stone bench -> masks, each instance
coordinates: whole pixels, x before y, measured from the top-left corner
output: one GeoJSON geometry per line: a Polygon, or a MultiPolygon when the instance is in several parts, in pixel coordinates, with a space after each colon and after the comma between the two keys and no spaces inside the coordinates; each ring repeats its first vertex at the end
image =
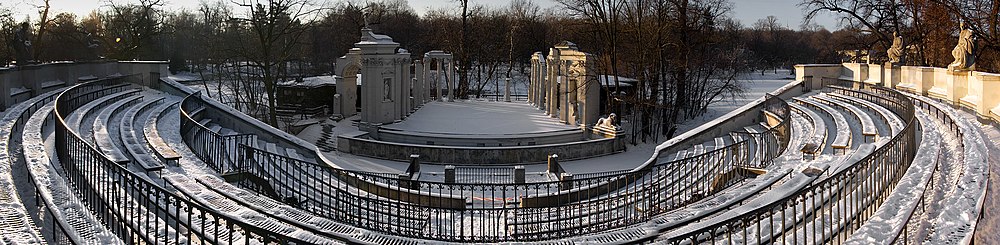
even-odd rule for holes
{"type": "Polygon", "coordinates": [[[846,111],[850,111],[861,124],[862,128],[862,133],[865,142],[873,142],[877,140],[878,134],[877,128],[873,120],[869,114],[857,107],[844,101],[823,94],[813,97],[813,98],[817,100],[840,108],[846,111]]]}
{"type": "Polygon", "coordinates": [[[890,131],[891,131],[889,135],[894,135],[901,132],[902,128],[905,124],[896,114],[881,106],[876,104],[873,102],[858,98],[841,94],[835,93],[829,93],[828,95],[832,97],[840,99],[858,105],[862,106],[876,112],[882,119],[885,124],[889,125],[890,131]]]}
{"type": "Polygon", "coordinates": [[[154,152],[161,161],[167,164],[171,164],[176,166],[178,161],[182,157],[178,153],[171,148],[160,136],[158,132],[158,120],[171,110],[169,109],[178,103],[164,103],[156,108],[149,114],[145,120],[145,126],[143,129],[146,143],[154,152]]]}
{"type": "Polygon", "coordinates": [[[835,128],[836,132],[833,140],[831,146],[837,154],[846,154],[847,150],[851,147],[851,129],[843,114],[842,114],[830,107],[816,101],[810,98],[792,98],[798,103],[817,108],[825,113],[832,118],[835,124],[835,128]]]}
{"type": "Polygon", "coordinates": [[[99,114],[92,127],[93,139],[98,149],[111,160],[119,164],[126,164],[131,161],[115,143],[115,140],[109,132],[108,127],[110,119],[119,114],[124,110],[142,101],[142,96],[138,95],[117,101],[113,104],[104,108],[99,114]]]}
{"type": "Polygon", "coordinates": [[[821,117],[812,110],[796,104],[790,103],[789,106],[794,110],[796,110],[803,114],[805,119],[811,122],[813,126],[812,132],[807,140],[805,140],[799,151],[803,153],[803,160],[808,156],[812,157],[814,160],[816,155],[821,154],[825,144],[827,133],[825,122],[821,117]]]}
{"type": "Polygon", "coordinates": [[[139,166],[148,172],[158,172],[164,168],[163,164],[147,154],[145,144],[136,137],[133,124],[138,114],[147,110],[154,105],[162,102],[165,98],[158,98],[142,102],[128,110],[123,116],[120,123],[119,131],[121,144],[124,145],[128,152],[139,166]]]}

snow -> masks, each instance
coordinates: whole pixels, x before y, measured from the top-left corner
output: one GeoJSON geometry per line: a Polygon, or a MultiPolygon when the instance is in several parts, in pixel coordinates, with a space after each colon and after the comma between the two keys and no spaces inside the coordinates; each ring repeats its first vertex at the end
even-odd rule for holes
{"type": "Polygon", "coordinates": [[[203,78],[198,74],[193,73],[189,72],[180,72],[180,73],[168,75],[167,77],[178,82],[184,83],[202,81],[203,78]]]}
{"type": "Polygon", "coordinates": [[[278,83],[278,85],[285,86],[307,87],[308,88],[316,87],[326,85],[336,85],[336,77],[333,75],[329,75],[327,76],[321,76],[307,77],[303,78],[301,83],[295,80],[292,80],[278,83]]]}
{"type": "MultiPolygon", "coordinates": [[[[938,130],[922,130],[921,142],[913,161],[904,176],[897,182],[896,186],[879,208],[845,243],[850,244],[889,244],[895,242],[891,240],[905,230],[907,223],[912,222],[916,223],[916,220],[909,220],[919,206],[921,199],[927,192],[935,170],[940,163],[937,158],[939,153],[942,149],[942,136],[938,130]]],[[[924,111],[918,110],[917,116],[924,128],[932,128],[938,126],[924,111]]]]}
{"type": "Polygon", "coordinates": [[[933,105],[942,110],[952,118],[956,118],[963,136],[962,141],[965,167],[959,170],[961,173],[951,193],[947,194],[947,198],[941,201],[942,212],[933,218],[934,230],[929,236],[927,242],[934,244],[957,243],[968,244],[972,241],[976,225],[984,204],[987,187],[989,171],[989,165],[987,161],[988,151],[981,129],[968,119],[964,120],[958,116],[958,111],[950,106],[928,99],[911,95],[933,105]]]}
{"type": "Polygon", "coordinates": [[[578,130],[579,128],[560,123],[557,118],[552,118],[543,112],[526,103],[516,102],[488,102],[472,101],[442,102],[434,101],[426,104],[401,122],[382,126],[386,129],[413,132],[477,135],[496,135],[536,133],[570,130],[578,130]]]}
{"type": "MultiPolygon", "coordinates": [[[[53,108],[54,103],[50,103],[37,111],[25,125],[23,152],[27,164],[36,187],[42,199],[49,207],[56,219],[65,228],[73,241],[99,241],[103,244],[122,244],[120,240],[101,225],[93,225],[101,223],[89,211],[85,206],[73,193],[66,182],[59,174],[50,161],[55,162],[59,161],[48,155],[54,152],[54,135],[48,135],[43,141],[42,123],[46,116],[53,108]],[[78,222],[70,222],[71,219],[78,222]]],[[[47,127],[51,128],[53,123],[49,123],[47,127]]]]}

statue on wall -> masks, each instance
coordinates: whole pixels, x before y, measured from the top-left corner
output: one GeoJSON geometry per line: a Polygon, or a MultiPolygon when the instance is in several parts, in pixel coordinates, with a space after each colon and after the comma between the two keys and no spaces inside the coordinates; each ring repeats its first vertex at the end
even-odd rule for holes
{"type": "Polygon", "coordinates": [[[392,101],[391,92],[391,88],[392,78],[384,78],[384,89],[383,87],[384,96],[383,101],[386,102],[390,102],[392,101]]]}
{"type": "Polygon", "coordinates": [[[26,22],[22,22],[14,37],[11,41],[13,48],[15,52],[15,58],[18,66],[26,65],[30,63],[31,49],[32,45],[30,39],[30,25],[26,22]]]}
{"type": "Polygon", "coordinates": [[[975,50],[972,30],[966,28],[964,22],[961,22],[958,43],[951,53],[955,59],[955,61],[947,67],[952,70],[968,70],[974,67],[975,50]]]}
{"type": "Polygon", "coordinates": [[[611,113],[608,117],[604,118],[599,118],[596,124],[596,127],[608,129],[612,130],[616,130],[619,128],[613,123],[616,117],[616,113],[611,113]]]}
{"type": "Polygon", "coordinates": [[[895,31],[893,34],[894,38],[892,44],[887,51],[888,58],[891,64],[896,64],[900,63],[901,58],[903,51],[902,38],[895,31]]]}

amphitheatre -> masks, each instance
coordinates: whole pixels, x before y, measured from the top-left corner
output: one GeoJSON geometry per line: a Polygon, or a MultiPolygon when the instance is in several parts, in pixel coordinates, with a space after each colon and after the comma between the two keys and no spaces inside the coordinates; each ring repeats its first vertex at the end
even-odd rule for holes
{"type": "Polygon", "coordinates": [[[451,54],[434,50],[421,56],[410,55],[389,37],[364,29],[361,42],[337,63],[334,113],[343,117],[324,148],[261,122],[166,76],[166,62],[123,61],[39,64],[0,70],[3,115],[0,121],[0,222],[1,244],[365,244],[498,243],[581,244],[606,243],[721,244],[808,243],[889,244],[893,243],[968,244],[995,218],[984,214],[987,197],[994,194],[990,164],[997,164],[1000,112],[1000,75],[967,70],[963,65],[945,68],[856,63],[795,65],[795,79],[717,118],[660,143],[650,152],[625,152],[624,129],[598,109],[599,91],[592,56],[566,41],[533,55],[526,97],[492,102],[458,100],[447,92],[455,86],[451,54]],[[581,165],[613,162],[629,168],[603,171],[581,165]],[[622,154],[642,154],[637,158],[613,158],[622,154]]]}

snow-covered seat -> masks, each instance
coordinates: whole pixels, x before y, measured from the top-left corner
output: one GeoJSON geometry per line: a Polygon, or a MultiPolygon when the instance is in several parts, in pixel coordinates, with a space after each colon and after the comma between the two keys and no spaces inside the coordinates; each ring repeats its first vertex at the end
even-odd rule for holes
{"type": "Polygon", "coordinates": [[[864,137],[865,142],[873,142],[877,140],[878,132],[873,120],[872,120],[871,116],[859,108],[853,105],[823,94],[812,97],[815,99],[851,112],[857,120],[861,123],[862,129],[862,134],[864,137]]]}
{"type": "Polygon", "coordinates": [[[163,116],[177,103],[164,103],[153,110],[145,120],[145,126],[143,130],[146,143],[154,152],[163,163],[176,165],[176,162],[182,157],[162,140],[159,134],[158,120],[163,116]]]}
{"type": "Polygon", "coordinates": [[[809,156],[814,159],[816,155],[821,154],[825,145],[827,130],[826,131],[825,121],[817,114],[812,110],[796,104],[790,103],[789,106],[794,110],[798,111],[803,114],[805,119],[812,123],[812,132],[808,139],[804,140],[802,146],[800,146],[800,150],[803,154],[803,158],[809,156]]]}
{"type": "MultiPolygon", "coordinates": [[[[84,130],[85,126],[81,125],[83,120],[90,115],[97,109],[101,109],[109,104],[113,103],[121,99],[137,95],[141,91],[137,89],[128,89],[123,91],[100,97],[85,104],[78,108],[69,115],[67,115],[66,122],[71,129],[75,129],[86,139],[88,138],[90,130],[84,130]]],[[[88,129],[92,129],[92,127],[88,127],[88,129]]]]}
{"type": "Polygon", "coordinates": [[[124,110],[136,104],[141,102],[142,96],[136,95],[118,101],[104,108],[99,114],[92,127],[93,139],[98,149],[106,156],[113,161],[120,164],[127,164],[130,160],[117,145],[114,138],[118,134],[110,134],[108,126],[112,117],[119,114],[124,110]]]}
{"type": "Polygon", "coordinates": [[[894,135],[900,133],[905,124],[897,115],[888,109],[867,100],[837,93],[828,93],[829,96],[862,106],[876,112],[878,114],[885,124],[889,125],[890,131],[888,135],[894,135]]]}
{"type": "Polygon", "coordinates": [[[796,102],[819,109],[832,118],[835,124],[835,128],[836,132],[832,142],[831,147],[840,154],[845,154],[851,145],[851,129],[844,116],[844,115],[830,107],[816,101],[810,98],[793,98],[796,102]]]}
{"type": "Polygon", "coordinates": [[[158,172],[164,168],[163,164],[152,157],[146,152],[146,147],[144,142],[144,138],[136,137],[133,125],[136,119],[137,115],[144,111],[149,110],[152,106],[162,102],[165,99],[161,97],[156,99],[150,99],[130,108],[123,116],[120,123],[119,131],[121,144],[125,146],[129,155],[131,155],[135,163],[138,163],[141,168],[148,172],[158,172]]]}

